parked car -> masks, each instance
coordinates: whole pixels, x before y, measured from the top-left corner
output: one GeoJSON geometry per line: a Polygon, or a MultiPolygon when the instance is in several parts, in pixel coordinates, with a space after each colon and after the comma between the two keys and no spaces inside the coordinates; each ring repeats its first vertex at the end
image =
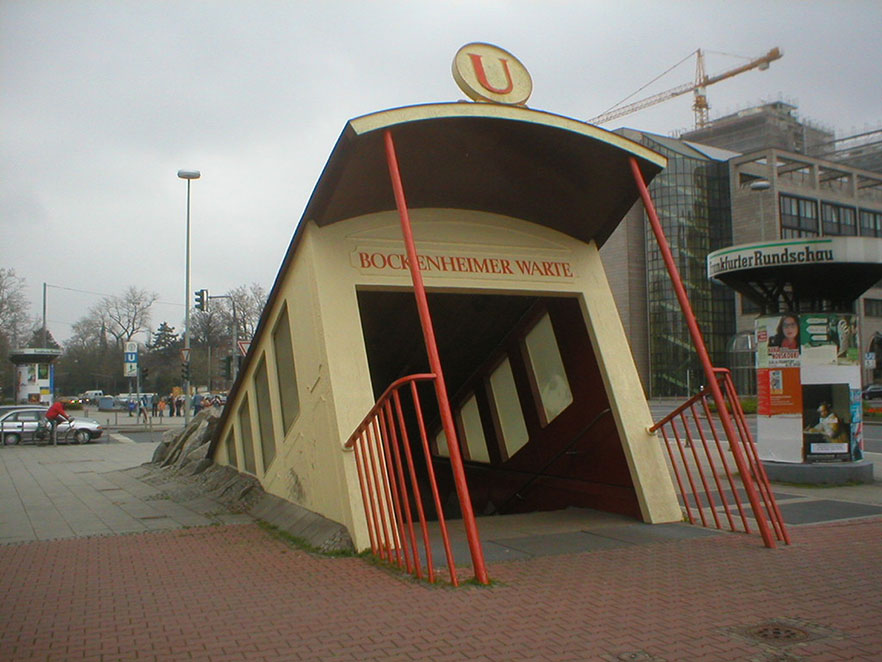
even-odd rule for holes
{"type": "MultiPolygon", "coordinates": [[[[0,413],[0,432],[3,444],[14,444],[35,441],[41,424],[44,420],[47,409],[30,407],[12,409],[0,413]]],[[[103,427],[96,421],[92,419],[74,417],[73,423],[63,422],[57,426],[57,435],[59,439],[63,438],[73,426],[72,439],[78,443],[83,444],[103,436],[103,427]]]]}
{"type": "Polygon", "coordinates": [[[17,405],[0,405],[0,416],[4,415],[10,411],[17,410],[28,409],[41,408],[45,409],[45,407],[41,405],[27,404],[21,404],[17,405]]]}
{"type": "Polygon", "coordinates": [[[86,404],[97,404],[99,398],[105,395],[104,394],[103,390],[88,390],[78,396],[78,398],[86,404]]]}
{"type": "Polygon", "coordinates": [[[882,384],[868,384],[864,389],[862,393],[863,400],[878,399],[882,398],[882,384]]]}

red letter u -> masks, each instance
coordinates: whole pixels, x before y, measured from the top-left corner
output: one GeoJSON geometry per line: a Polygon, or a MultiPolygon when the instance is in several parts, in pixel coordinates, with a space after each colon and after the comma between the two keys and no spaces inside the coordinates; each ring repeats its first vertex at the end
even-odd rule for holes
{"type": "Polygon", "coordinates": [[[469,53],[470,58],[477,78],[481,85],[486,89],[494,93],[503,95],[511,92],[513,88],[513,82],[510,73],[507,60],[502,58],[498,58],[507,77],[508,85],[505,89],[493,87],[488,80],[482,62],[482,56],[477,54],[469,53]]]}

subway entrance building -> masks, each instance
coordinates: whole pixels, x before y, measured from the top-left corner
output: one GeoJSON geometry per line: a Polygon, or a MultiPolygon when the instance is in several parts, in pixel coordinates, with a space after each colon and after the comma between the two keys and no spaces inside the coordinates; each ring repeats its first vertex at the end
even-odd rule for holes
{"type": "Polygon", "coordinates": [[[336,144],[295,231],[211,447],[211,459],[256,477],[267,492],[344,526],[356,547],[397,557],[424,535],[416,521],[437,521],[446,540],[447,520],[459,520],[466,529],[478,581],[486,581],[476,540],[476,516],[581,507],[614,513],[648,523],[680,522],[683,516],[667,462],[651,416],[598,252],[648,182],[665,166],[665,158],[616,134],[574,120],[524,107],[522,88],[528,76],[507,52],[475,49],[460,72],[492,102],[425,104],[379,112],[348,121],[336,144]],[[492,84],[480,65],[503,62],[509,85],[492,84]]]}

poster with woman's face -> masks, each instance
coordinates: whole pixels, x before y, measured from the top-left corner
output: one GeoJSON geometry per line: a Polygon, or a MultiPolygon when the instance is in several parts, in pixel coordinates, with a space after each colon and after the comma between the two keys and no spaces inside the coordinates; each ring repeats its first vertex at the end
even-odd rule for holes
{"type": "Polygon", "coordinates": [[[756,320],[757,362],[757,368],[764,368],[799,367],[800,353],[800,321],[797,315],[790,313],[777,316],[761,317],[756,320]]]}
{"type": "Polygon", "coordinates": [[[802,410],[800,374],[800,354],[799,321],[798,316],[789,313],[776,316],[763,317],[756,319],[757,359],[757,381],[758,413],[765,416],[798,415],[802,410]]]}

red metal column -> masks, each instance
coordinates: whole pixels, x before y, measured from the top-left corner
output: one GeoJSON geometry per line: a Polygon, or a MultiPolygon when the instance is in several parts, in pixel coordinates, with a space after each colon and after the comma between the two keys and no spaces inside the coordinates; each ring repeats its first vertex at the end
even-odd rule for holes
{"type": "Polygon", "coordinates": [[[706,346],[664,233],[645,182],[636,159],[632,155],[629,160],[633,176],[639,190],[658,244],[686,321],[694,345],[704,369],[708,387],[712,394],[723,426],[729,441],[731,449],[765,545],[770,548],[775,548],[776,544],[769,527],[764,511],[760,508],[759,499],[749,467],[736,440],[736,432],[716,377],[706,346]]]}
{"type": "Polygon", "coordinates": [[[446,435],[453,475],[473,564],[476,580],[483,585],[489,583],[479,536],[471,502],[443,373],[437,348],[434,331],[422,277],[419,268],[416,250],[393,139],[390,131],[386,130],[384,134],[387,161],[401,224],[415,296],[431,371],[436,375],[435,386],[443,428],[446,435]]]}

